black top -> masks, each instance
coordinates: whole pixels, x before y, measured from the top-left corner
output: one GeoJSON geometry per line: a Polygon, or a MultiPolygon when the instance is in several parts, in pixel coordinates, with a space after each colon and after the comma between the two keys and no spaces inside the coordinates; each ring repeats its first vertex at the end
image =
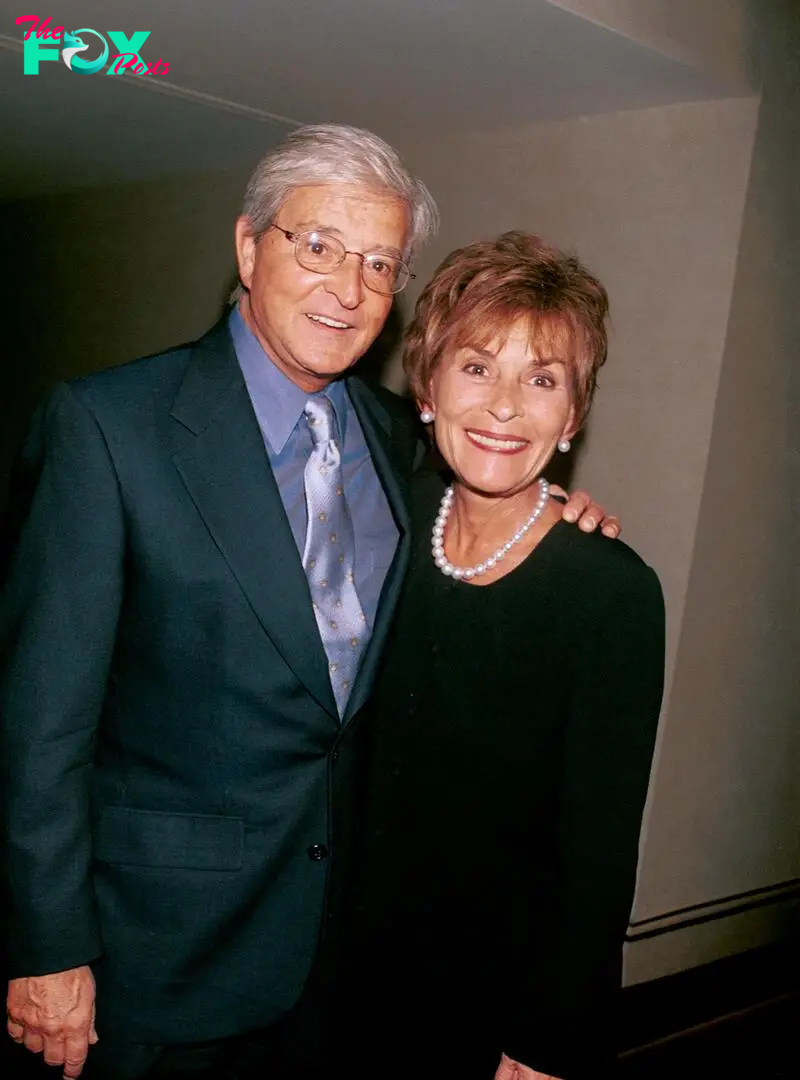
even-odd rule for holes
{"type": "MultiPolygon", "coordinates": [[[[492,1077],[502,1051],[531,1067],[561,1077],[593,1076],[607,1048],[606,1007],[620,980],[621,948],[634,890],[639,833],[663,688],[664,616],[661,590],[655,574],[627,545],[558,522],[520,566],[492,584],[478,587],[443,576],[431,557],[430,531],[443,489],[440,477],[427,475],[416,483],[412,564],[375,693],[357,905],[361,949],[356,980],[372,1002],[376,1032],[394,1030],[393,1060],[403,1047],[412,1058],[428,1036],[447,1055],[459,1053],[474,1077],[492,1077]]],[[[442,1057],[415,1058],[414,1076],[439,1075],[442,1057]]]]}

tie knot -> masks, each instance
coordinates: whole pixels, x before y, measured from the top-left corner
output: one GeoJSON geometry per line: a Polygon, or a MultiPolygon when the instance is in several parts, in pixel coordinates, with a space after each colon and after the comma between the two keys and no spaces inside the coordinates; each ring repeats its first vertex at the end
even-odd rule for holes
{"type": "Polygon", "coordinates": [[[319,394],[307,401],[304,411],[307,418],[314,446],[332,441],[335,437],[336,431],[336,418],[333,404],[325,394],[319,394]]]}

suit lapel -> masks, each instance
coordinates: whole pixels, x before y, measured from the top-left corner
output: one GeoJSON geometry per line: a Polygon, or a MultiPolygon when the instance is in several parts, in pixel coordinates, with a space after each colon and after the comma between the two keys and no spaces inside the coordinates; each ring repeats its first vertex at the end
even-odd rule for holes
{"type": "Polygon", "coordinates": [[[172,412],[173,419],[194,435],[174,456],[175,464],[202,519],[265,630],[284,659],[320,705],[334,717],[338,717],[327,669],[327,662],[312,609],[306,578],[226,324],[221,323],[196,345],[172,412]]]}
{"type": "Polygon", "coordinates": [[[395,459],[397,451],[392,448],[392,427],[391,418],[376,396],[362,380],[352,377],[348,382],[348,391],[362,427],[373,462],[387,498],[399,532],[398,544],[383,586],[370,642],[366,649],[344,718],[346,724],[363,705],[372,687],[376,670],[409,563],[411,538],[410,531],[408,482],[397,467],[395,459]]]}

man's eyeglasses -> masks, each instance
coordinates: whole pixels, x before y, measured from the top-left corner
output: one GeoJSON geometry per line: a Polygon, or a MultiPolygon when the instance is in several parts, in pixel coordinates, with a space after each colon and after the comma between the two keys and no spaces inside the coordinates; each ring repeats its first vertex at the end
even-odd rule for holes
{"type": "Polygon", "coordinates": [[[349,251],[339,239],[327,233],[315,231],[299,232],[288,231],[271,222],[270,227],[280,231],[294,246],[295,258],[300,266],[310,271],[322,274],[331,273],[341,265],[348,254],[356,255],[361,260],[361,276],[366,287],[375,292],[385,295],[392,295],[400,292],[414,275],[404,261],[394,256],[378,252],[368,253],[349,251]]]}

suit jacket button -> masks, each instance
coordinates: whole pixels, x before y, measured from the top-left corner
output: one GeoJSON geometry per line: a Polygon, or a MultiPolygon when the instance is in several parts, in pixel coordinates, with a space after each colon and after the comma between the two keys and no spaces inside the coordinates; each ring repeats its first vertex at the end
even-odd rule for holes
{"type": "Polygon", "coordinates": [[[328,848],[323,844],[313,844],[308,847],[307,852],[308,858],[313,861],[324,861],[328,856],[328,848]]]}

